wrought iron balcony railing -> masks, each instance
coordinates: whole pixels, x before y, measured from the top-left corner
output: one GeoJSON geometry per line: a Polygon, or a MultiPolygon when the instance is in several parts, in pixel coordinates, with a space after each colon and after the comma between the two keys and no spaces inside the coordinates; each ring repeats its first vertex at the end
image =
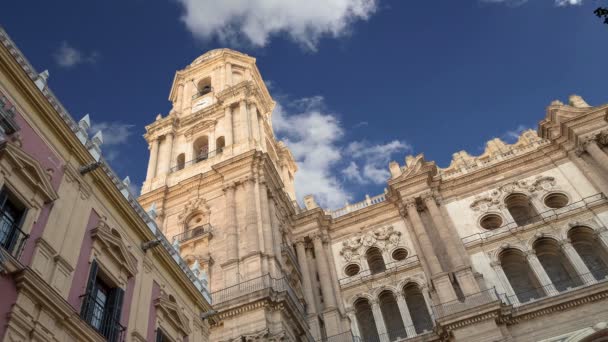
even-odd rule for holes
{"type": "Polygon", "coordinates": [[[200,237],[207,234],[211,234],[213,229],[211,225],[209,224],[205,224],[186,230],[185,232],[178,234],[173,237],[174,241],[176,240],[180,243],[182,243],[195,238],[200,237]]]}
{"type": "Polygon", "coordinates": [[[436,319],[438,319],[473,308],[496,301],[500,300],[504,302],[505,296],[498,293],[494,287],[465,297],[464,298],[439,304],[432,307],[436,319]]]}
{"type": "Polygon", "coordinates": [[[16,259],[19,259],[29,235],[22,231],[21,227],[18,224],[14,223],[12,219],[4,213],[0,211],[0,246],[16,259]]]}
{"type": "Polygon", "coordinates": [[[200,153],[193,159],[185,162],[174,166],[170,168],[170,173],[173,173],[181,170],[187,167],[188,166],[196,164],[200,162],[202,162],[211,158],[222,154],[224,149],[224,147],[220,147],[213,151],[205,151],[200,153]]]}
{"type": "Polygon", "coordinates": [[[462,238],[462,242],[466,245],[474,244],[481,241],[487,240],[491,238],[498,238],[502,236],[507,236],[513,233],[513,231],[535,224],[548,223],[572,214],[573,211],[591,207],[606,202],[606,195],[599,193],[594,195],[586,197],[578,201],[558,209],[551,209],[534,216],[528,218],[526,225],[521,226],[514,222],[507,223],[498,228],[487,231],[474,234],[462,238]]]}
{"type": "Polygon", "coordinates": [[[192,96],[192,98],[193,100],[197,98],[201,97],[212,92],[213,91],[213,87],[207,87],[192,96]]]}
{"type": "Polygon", "coordinates": [[[595,269],[585,274],[567,277],[544,285],[519,291],[512,295],[502,295],[501,297],[505,304],[511,305],[517,307],[536,302],[549,297],[553,297],[579,289],[595,285],[599,283],[604,283],[608,282],[608,269],[603,268],[601,269],[595,269]]]}
{"type": "Polygon", "coordinates": [[[248,280],[242,282],[215,292],[211,293],[212,302],[215,306],[241,297],[250,295],[256,292],[264,290],[271,290],[275,292],[285,292],[296,307],[298,311],[304,314],[304,307],[296,295],[288,280],[284,277],[276,279],[271,277],[268,273],[266,275],[248,280]]]}
{"type": "Polygon", "coordinates": [[[89,325],[106,338],[108,342],[122,342],[126,341],[124,336],[125,328],[107,312],[107,304],[100,303],[90,292],[81,296],[82,300],[82,309],[81,318],[86,321],[89,325]]]}
{"type": "Polygon", "coordinates": [[[371,278],[376,275],[381,274],[386,274],[391,272],[395,272],[405,268],[412,267],[419,264],[419,259],[417,255],[414,255],[400,261],[394,261],[386,264],[386,268],[383,272],[373,273],[369,269],[361,271],[357,274],[352,276],[346,277],[339,279],[340,286],[344,286],[360,281],[364,281],[371,278]]]}
{"type": "Polygon", "coordinates": [[[301,276],[301,270],[296,255],[293,250],[292,247],[287,244],[283,243],[281,247],[282,252],[286,254],[290,261],[295,267],[297,271],[301,276]]]}

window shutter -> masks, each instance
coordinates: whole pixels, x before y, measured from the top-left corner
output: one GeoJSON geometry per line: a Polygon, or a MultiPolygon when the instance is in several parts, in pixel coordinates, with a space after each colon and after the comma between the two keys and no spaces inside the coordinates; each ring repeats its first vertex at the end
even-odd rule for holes
{"type": "Polygon", "coordinates": [[[87,322],[91,322],[92,317],[94,308],[94,293],[96,289],[96,282],[98,271],[98,264],[95,259],[91,263],[90,269],[86,291],[83,297],[81,311],[81,318],[87,322]]]}
{"type": "Polygon", "coordinates": [[[104,336],[107,336],[109,342],[113,342],[118,341],[121,331],[120,321],[121,317],[124,292],[121,288],[111,288],[108,304],[105,315],[104,330],[104,336]]]}

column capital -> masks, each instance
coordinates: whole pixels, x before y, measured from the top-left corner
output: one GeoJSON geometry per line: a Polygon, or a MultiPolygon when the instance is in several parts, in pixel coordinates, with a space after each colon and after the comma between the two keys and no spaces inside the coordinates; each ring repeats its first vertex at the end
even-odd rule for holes
{"type": "Polygon", "coordinates": [[[317,232],[314,232],[309,235],[310,239],[314,242],[318,241],[325,242],[325,237],[323,233],[319,231],[315,231],[317,232]]]}
{"type": "Polygon", "coordinates": [[[531,249],[524,252],[524,253],[527,259],[537,259],[536,251],[533,249],[531,249]]]}
{"type": "Polygon", "coordinates": [[[422,200],[426,203],[436,203],[436,199],[437,201],[435,194],[431,191],[427,192],[426,192],[421,195],[422,200]]]}
{"type": "Polygon", "coordinates": [[[492,261],[490,264],[491,267],[494,268],[500,268],[502,266],[500,261],[498,260],[496,261],[492,261]]]}
{"type": "Polygon", "coordinates": [[[237,182],[231,182],[222,186],[222,190],[223,192],[234,191],[237,185],[237,182]]]}
{"type": "Polygon", "coordinates": [[[414,198],[408,198],[404,200],[403,203],[406,209],[415,208],[417,211],[417,206],[416,199],[414,198]]]}
{"type": "Polygon", "coordinates": [[[305,237],[299,237],[294,240],[294,244],[295,243],[297,247],[302,246],[306,247],[306,244],[305,237]]]}

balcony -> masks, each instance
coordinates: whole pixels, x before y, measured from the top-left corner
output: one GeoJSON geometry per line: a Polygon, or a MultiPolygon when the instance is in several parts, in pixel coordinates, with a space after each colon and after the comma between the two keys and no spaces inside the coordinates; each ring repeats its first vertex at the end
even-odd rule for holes
{"type": "Polygon", "coordinates": [[[538,228],[547,223],[570,216],[582,210],[589,210],[598,205],[605,204],[607,199],[603,192],[583,198],[579,201],[571,203],[564,207],[557,209],[551,209],[529,218],[527,221],[532,222],[520,227],[516,222],[510,222],[495,229],[467,236],[462,239],[463,244],[467,247],[481,243],[485,243],[493,240],[497,240],[515,233],[518,231],[530,228],[538,228]]]}
{"type": "Polygon", "coordinates": [[[220,306],[229,302],[247,296],[247,301],[251,301],[252,296],[257,293],[259,293],[260,297],[266,297],[272,294],[281,293],[285,293],[287,297],[290,301],[301,314],[305,314],[304,306],[303,305],[298,298],[286,277],[276,279],[271,277],[268,273],[260,277],[248,280],[212,293],[211,295],[212,301],[215,306],[220,306]]]}
{"type": "Polygon", "coordinates": [[[352,286],[357,284],[360,282],[364,282],[368,280],[373,279],[376,277],[384,277],[391,272],[395,272],[414,267],[420,265],[419,259],[417,255],[414,255],[400,261],[396,261],[386,264],[386,269],[385,271],[373,274],[370,269],[361,271],[357,274],[352,276],[339,279],[339,283],[341,287],[352,286]]]}
{"type": "Polygon", "coordinates": [[[107,302],[106,304],[98,302],[94,296],[88,293],[80,297],[84,300],[82,304],[83,312],[82,317],[90,326],[107,339],[108,342],[125,342],[124,334],[126,329],[116,320],[109,313],[107,309],[107,302]]]}
{"type": "Polygon", "coordinates": [[[286,256],[294,266],[300,277],[301,279],[301,273],[300,266],[298,262],[297,258],[292,248],[292,247],[287,244],[283,243],[281,246],[281,250],[283,255],[287,255],[286,256]]]}
{"type": "Polygon", "coordinates": [[[213,92],[213,87],[209,86],[210,87],[206,87],[197,93],[192,96],[192,98],[193,100],[208,94],[212,92],[213,92]]]}
{"type": "Polygon", "coordinates": [[[16,259],[19,259],[29,235],[22,231],[20,226],[12,221],[10,217],[4,213],[0,213],[0,246],[16,259]]]}
{"type": "Polygon", "coordinates": [[[170,169],[170,173],[173,173],[182,170],[187,167],[198,163],[203,162],[209,159],[222,154],[225,147],[220,147],[213,151],[206,151],[197,155],[194,159],[187,161],[183,163],[179,163],[170,169]]]}
{"type": "Polygon", "coordinates": [[[189,240],[205,236],[212,237],[212,226],[209,224],[205,224],[193,228],[186,231],[180,234],[175,235],[172,240],[182,243],[186,242],[189,240]]]}

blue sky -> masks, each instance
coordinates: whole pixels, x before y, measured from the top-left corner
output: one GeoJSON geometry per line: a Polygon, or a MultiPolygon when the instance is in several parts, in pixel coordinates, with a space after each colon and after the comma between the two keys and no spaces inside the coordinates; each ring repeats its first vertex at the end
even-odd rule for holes
{"type": "Polygon", "coordinates": [[[512,140],[513,132],[536,125],[545,115],[545,108],[554,98],[566,101],[569,94],[581,94],[592,106],[608,102],[605,70],[608,53],[608,28],[591,12],[605,0],[542,0],[445,0],[423,1],[387,0],[309,0],[305,1],[247,0],[125,0],[89,1],[69,0],[61,1],[12,1],[1,5],[0,22],[36,68],[50,70],[50,86],[76,118],[90,112],[94,127],[105,131],[104,153],[120,176],[129,175],[135,184],[141,185],[147,165],[147,148],[141,134],[158,113],[167,114],[171,106],[167,99],[174,73],[209,49],[228,46],[257,57],[258,66],[279,106],[275,112],[275,131],[289,144],[300,163],[301,172],[296,178],[299,195],[314,193],[322,204],[334,207],[382,192],[390,159],[403,164],[406,155],[421,153],[445,168],[454,152],[465,149],[472,154],[481,154],[485,141],[497,136],[512,140]]]}

